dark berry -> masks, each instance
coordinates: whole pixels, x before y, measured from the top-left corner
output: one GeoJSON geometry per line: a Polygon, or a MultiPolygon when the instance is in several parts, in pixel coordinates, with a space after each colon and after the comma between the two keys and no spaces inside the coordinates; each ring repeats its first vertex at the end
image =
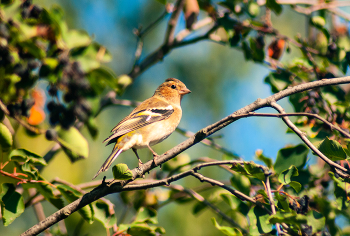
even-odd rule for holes
{"type": "Polygon", "coordinates": [[[17,116],[21,114],[21,108],[20,104],[16,103],[12,104],[7,105],[7,108],[10,114],[10,116],[17,116]]]}
{"type": "Polygon", "coordinates": [[[32,59],[28,61],[28,68],[32,70],[35,69],[40,66],[40,62],[34,59],[32,59]]]}
{"type": "Polygon", "coordinates": [[[320,111],[319,110],[317,107],[313,107],[311,110],[311,113],[315,114],[319,114],[320,111]]]}
{"type": "Polygon", "coordinates": [[[35,102],[35,100],[31,98],[32,99],[26,99],[22,101],[21,106],[21,114],[24,116],[28,117],[29,115],[29,111],[34,104],[35,102]]]}
{"type": "Polygon", "coordinates": [[[336,123],[338,124],[342,124],[342,123],[344,119],[342,116],[338,115],[336,118],[336,123]]]}
{"type": "Polygon", "coordinates": [[[60,125],[61,124],[63,128],[67,129],[71,127],[75,122],[76,118],[74,114],[74,112],[72,108],[69,109],[64,111],[63,115],[60,121],[60,125]]]}
{"type": "Polygon", "coordinates": [[[39,7],[35,5],[34,4],[30,11],[29,17],[37,19],[39,18],[40,14],[42,11],[43,10],[39,7]]]}
{"type": "Polygon", "coordinates": [[[316,103],[315,99],[313,97],[309,99],[308,100],[307,102],[309,106],[314,106],[316,103]]]}
{"type": "Polygon", "coordinates": [[[48,91],[48,94],[51,96],[57,96],[58,89],[57,88],[55,85],[51,85],[48,91]]]}
{"type": "Polygon", "coordinates": [[[69,57],[67,56],[61,56],[59,59],[59,65],[64,66],[68,65],[69,61],[69,57]]]}
{"type": "Polygon", "coordinates": [[[50,114],[50,116],[49,120],[51,125],[56,125],[59,121],[59,117],[58,113],[54,112],[50,114]]]}
{"type": "Polygon", "coordinates": [[[63,98],[65,102],[69,103],[70,102],[75,98],[74,94],[73,93],[69,91],[69,92],[66,93],[63,98]]]}
{"type": "Polygon", "coordinates": [[[301,226],[303,233],[303,235],[307,236],[311,236],[312,234],[312,226],[306,225],[307,224],[302,224],[301,226]]]}
{"type": "Polygon", "coordinates": [[[27,0],[23,1],[23,3],[21,5],[22,10],[24,8],[29,8],[32,4],[32,0],[27,0]]]}
{"type": "Polygon", "coordinates": [[[53,112],[55,109],[56,111],[57,105],[54,101],[50,101],[47,105],[47,109],[51,112],[53,112]]]}
{"type": "Polygon", "coordinates": [[[50,129],[46,131],[45,135],[46,139],[50,141],[55,140],[56,140],[57,136],[57,134],[56,130],[52,129],[50,129]]]}
{"type": "Polygon", "coordinates": [[[77,105],[74,108],[74,113],[77,118],[82,121],[83,121],[87,120],[87,116],[88,117],[86,113],[82,108],[81,106],[77,105]]]}

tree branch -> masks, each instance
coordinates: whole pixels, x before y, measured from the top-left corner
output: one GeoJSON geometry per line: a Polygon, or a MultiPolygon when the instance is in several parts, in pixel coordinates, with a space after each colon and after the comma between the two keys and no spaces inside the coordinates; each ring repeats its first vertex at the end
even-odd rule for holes
{"type": "MultiPolygon", "coordinates": [[[[228,116],[217,122],[202,129],[190,138],[166,152],[158,157],[158,163],[161,164],[171,159],[180,153],[184,151],[216,132],[227,126],[233,122],[239,119],[237,116],[249,113],[264,107],[271,106],[271,103],[275,102],[290,95],[319,87],[339,84],[350,83],[350,76],[338,78],[326,79],[302,84],[288,88],[264,99],[258,99],[254,102],[240,109],[228,116]]],[[[128,188],[131,190],[132,186],[128,185],[127,184],[138,177],[143,175],[156,167],[153,160],[150,160],[139,167],[132,170],[133,176],[132,180],[115,182],[113,185],[109,186],[105,183],[103,183],[99,186],[75,201],[64,207],[26,231],[21,235],[35,235],[61,220],[68,217],[69,215],[86,205],[108,194],[122,191],[128,188]]],[[[333,163],[337,165],[340,170],[347,172],[345,168],[333,163]]],[[[296,134],[298,134],[302,136],[301,132],[296,134]]],[[[206,165],[209,163],[205,163],[202,165],[206,165]]],[[[318,149],[314,150],[319,152],[318,149]]],[[[282,117],[285,119],[288,117],[282,117]]],[[[287,123],[290,125],[290,121],[287,123]]],[[[173,175],[171,178],[175,178],[173,175]]]]}
{"type": "Polygon", "coordinates": [[[202,203],[210,208],[216,213],[220,216],[226,221],[234,227],[237,227],[246,234],[249,233],[244,229],[236,222],[224,213],[217,207],[213,204],[205,199],[203,196],[191,189],[187,189],[180,185],[174,185],[176,186],[171,186],[171,188],[186,193],[198,201],[202,203]]]}
{"type": "MultiPolygon", "coordinates": [[[[321,152],[307,139],[306,135],[293,124],[288,117],[282,117],[282,119],[290,129],[292,129],[302,140],[310,149],[314,152],[324,161],[329,165],[335,169],[335,170],[341,177],[346,178],[349,176],[348,173],[349,172],[347,169],[332,161],[321,152]],[[336,169],[340,170],[342,171],[336,171],[338,170],[336,169]]],[[[275,102],[271,102],[271,107],[272,107],[282,114],[285,113],[284,109],[279,105],[275,102]]]]}
{"type": "Polygon", "coordinates": [[[170,21],[169,19],[168,25],[165,36],[165,40],[164,45],[169,47],[170,46],[174,43],[174,39],[176,24],[177,26],[178,19],[183,8],[185,0],[178,0],[176,4],[175,9],[171,16],[170,21]]]}

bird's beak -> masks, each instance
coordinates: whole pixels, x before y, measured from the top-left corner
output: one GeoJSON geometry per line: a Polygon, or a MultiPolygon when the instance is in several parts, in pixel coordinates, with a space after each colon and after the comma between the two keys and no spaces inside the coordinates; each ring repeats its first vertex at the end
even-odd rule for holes
{"type": "Polygon", "coordinates": [[[181,95],[184,95],[192,92],[188,89],[186,88],[182,89],[179,91],[180,96],[181,95]]]}

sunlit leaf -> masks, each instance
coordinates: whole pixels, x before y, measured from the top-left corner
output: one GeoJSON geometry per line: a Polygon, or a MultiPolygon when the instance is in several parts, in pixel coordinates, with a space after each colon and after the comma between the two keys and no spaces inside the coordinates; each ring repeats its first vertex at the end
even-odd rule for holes
{"type": "MultiPolygon", "coordinates": [[[[82,196],[82,193],[74,189],[69,186],[61,184],[62,185],[58,185],[57,188],[61,193],[70,203],[78,199],[78,198],[82,196]]],[[[93,208],[91,204],[87,205],[82,208],[78,210],[78,211],[83,218],[90,224],[94,223],[93,222],[93,217],[94,213],[93,208]]]]}
{"type": "Polygon", "coordinates": [[[24,212],[24,207],[25,209],[23,198],[21,194],[15,191],[16,189],[14,185],[12,184],[2,184],[2,191],[0,194],[0,199],[2,218],[4,226],[8,226],[9,225],[18,217],[24,212]]]}
{"type": "Polygon", "coordinates": [[[290,183],[291,182],[291,178],[294,176],[298,176],[299,175],[298,170],[293,164],[289,169],[284,171],[281,173],[280,173],[278,178],[279,182],[285,184],[285,185],[290,183]]]}
{"type": "Polygon", "coordinates": [[[133,176],[131,171],[126,164],[120,163],[114,166],[113,166],[112,170],[114,178],[115,179],[121,180],[125,180],[132,179],[133,176]]]}
{"type": "Polygon", "coordinates": [[[255,206],[251,208],[248,214],[249,219],[250,223],[249,229],[250,235],[259,235],[268,233],[272,231],[272,225],[267,223],[267,221],[269,218],[269,214],[264,210],[256,206],[255,206]]]}
{"type": "Polygon", "coordinates": [[[74,162],[80,159],[88,157],[89,151],[88,143],[84,136],[74,127],[72,127],[67,130],[60,127],[58,127],[57,130],[58,138],[57,138],[62,148],[69,158],[70,158],[71,162],[74,162]]]}
{"type": "Polygon", "coordinates": [[[13,150],[12,150],[9,156],[9,160],[20,162],[25,162],[31,164],[44,166],[46,165],[46,161],[40,156],[28,150],[24,149],[15,149],[13,150]]]}
{"type": "Polygon", "coordinates": [[[4,124],[0,123],[0,146],[3,151],[6,151],[12,146],[13,142],[12,136],[10,131],[9,130],[4,124]]]}
{"type": "Polygon", "coordinates": [[[342,147],[337,141],[333,140],[331,140],[327,137],[319,144],[318,148],[323,154],[329,158],[334,161],[343,160],[347,158],[346,153],[342,147]]]}
{"type": "Polygon", "coordinates": [[[303,168],[306,162],[307,156],[309,152],[308,148],[304,145],[303,144],[299,144],[299,145],[291,147],[284,148],[279,150],[274,167],[274,170],[278,173],[280,173],[290,168],[293,164],[296,168],[301,169],[303,168]]]}
{"type": "Polygon", "coordinates": [[[216,228],[221,231],[224,235],[233,236],[243,236],[242,232],[239,229],[231,227],[224,226],[220,226],[217,222],[215,218],[213,216],[212,221],[213,223],[216,228]]]}

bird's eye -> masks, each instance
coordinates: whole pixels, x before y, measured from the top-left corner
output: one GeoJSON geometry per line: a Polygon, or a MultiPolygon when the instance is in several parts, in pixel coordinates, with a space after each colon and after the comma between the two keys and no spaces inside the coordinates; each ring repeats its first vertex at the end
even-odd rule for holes
{"type": "Polygon", "coordinates": [[[171,85],[172,90],[173,89],[176,89],[176,85],[171,85]]]}

